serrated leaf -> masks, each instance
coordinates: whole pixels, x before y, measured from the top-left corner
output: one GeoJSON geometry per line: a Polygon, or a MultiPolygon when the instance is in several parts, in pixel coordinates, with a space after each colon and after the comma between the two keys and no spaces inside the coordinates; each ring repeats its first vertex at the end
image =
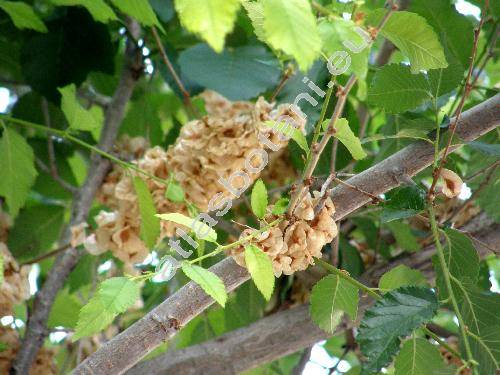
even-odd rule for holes
{"type": "Polygon", "coordinates": [[[477,337],[469,336],[473,358],[479,362],[479,372],[482,374],[496,374],[500,368],[500,314],[497,313],[500,309],[500,295],[496,293],[484,292],[478,292],[472,288],[463,290],[464,298],[461,304],[462,315],[467,329],[477,337]]]}
{"type": "Polygon", "coordinates": [[[264,31],[267,42],[274,48],[282,51],[293,56],[297,62],[301,70],[305,72],[310,68],[321,49],[321,40],[317,28],[316,21],[311,9],[310,3],[306,0],[267,0],[263,3],[264,9],[264,31]]]}
{"type": "Polygon", "coordinates": [[[114,6],[124,13],[136,19],[140,23],[145,26],[156,26],[162,30],[164,29],[158,20],[148,0],[111,0],[114,6]]]}
{"type": "Polygon", "coordinates": [[[300,129],[294,127],[293,124],[286,121],[282,122],[269,121],[265,121],[264,125],[274,129],[273,130],[282,134],[289,138],[293,139],[297,143],[301,149],[307,153],[309,152],[308,142],[303,133],[300,129]]]}
{"type": "Polygon", "coordinates": [[[389,271],[384,274],[379,281],[379,288],[386,290],[391,290],[396,289],[403,286],[420,285],[424,286],[428,284],[424,276],[420,271],[411,269],[405,265],[401,264],[393,268],[389,271]]]}
{"type": "Polygon", "coordinates": [[[312,290],[311,297],[311,316],[313,321],[322,329],[329,333],[333,333],[341,318],[344,312],[348,314],[352,320],[355,320],[357,315],[357,308],[359,300],[358,289],[337,275],[328,275],[315,284],[312,290]]]}
{"type": "Polygon", "coordinates": [[[8,211],[12,219],[16,217],[20,208],[24,205],[30,190],[35,181],[37,174],[34,164],[34,155],[32,149],[23,137],[13,130],[9,128],[4,128],[0,142],[0,159],[2,162],[2,168],[0,171],[0,196],[4,197],[8,207],[8,211]]]}
{"type": "Polygon", "coordinates": [[[460,86],[461,81],[462,82],[464,74],[464,68],[454,57],[448,58],[449,62],[449,67],[442,69],[438,69],[428,70],[427,75],[431,94],[436,98],[448,93],[460,86]]]}
{"type": "Polygon", "coordinates": [[[0,0],[0,9],[4,10],[9,16],[16,27],[20,29],[31,29],[40,32],[45,33],[48,31],[42,20],[37,16],[32,7],[25,3],[20,1],[10,1],[0,0]]]}
{"type": "Polygon", "coordinates": [[[14,222],[13,226],[10,230],[8,238],[8,246],[13,255],[18,259],[27,260],[31,259],[51,249],[53,245],[59,237],[64,219],[65,208],[61,206],[45,205],[33,205],[20,211],[19,215],[14,222]]]}
{"type": "Polygon", "coordinates": [[[370,308],[366,310],[358,331],[357,340],[362,352],[369,359],[365,366],[368,371],[377,371],[391,362],[393,356],[398,352],[400,344],[400,337],[407,335],[422,324],[428,322],[435,314],[438,308],[438,301],[431,289],[414,286],[406,286],[387,293],[370,308]]]}
{"type": "MultiPolygon", "coordinates": [[[[445,259],[450,275],[454,277],[459,283],[468,288],[476,285],[479,274],[479,256],[470,239],[464,234],[454,229],[449,228],[444,230],[448,240],[444,244],[443,250],[445,259]]],[[[436,285],[439,292],[439,296],[441,300],[448,298],[448,292],[437,256],[436,254],[433,258],[434,267],[436,272],[436,285]]],[[[456,297],[460,300],[462,295],[461,289],[452,279],[452,286],[456,297]]]]}
{"type": "Polygon", "coordinates": [[[223,307],[224,307],[227,300],[227,293],[223,281],[215,274],[208,270],[196,265],[193,265],[187,262],[182,262],[182,269],[186,276],[197,284],[210,296],[223,307]]]}
{"type": "Polygon", "coordinates": [[[254,185],[251,195],[251,205],[253,213],[259,218],[263,218],[266,213],[266,208],[268,204],[267,190],[265,185],[260,178],[254,185]]]}
{"type": "Polygon", "coordinates": [[[76,99],[76,88],[74,84],[72,84],[58,89],[61,95],[61,108],[68,122],[70,128],[76,130],[91,131],[99,128],[101,124],[95,114],[90,111],[83,108],[76,99]]]}
{"type": "Polygon", "coordinates": [[[85,7],[96,21],[104,23],[108,23],[110,21],[117,20],[117,17],[112,8],[107,5],[103,0],[50,0],[51,3],[57,6],[81,6],[85,7]]]}
{"type": "MultiPolygon", "coordinates": [[[[411,66],[411,72],[416,73],[422,70],[444,68],[448,67],[443,48],[436,33],[432,27],[427,23],[426,19],[415,13],[404,11],[399,11],[392,14],[380,31],[380,34],[391,41],[403,54],[409,58],[411,66]]],[[[369,23],[376,27],[387,11],[383,9],[378,9],[369,15],[369,23]]]]}
{"type": "Polygon", "coordinates": [[[378,106],[391,113],[397,113],[406,111],[417,107],[430,98],[428,83],[424,74],[420,73],[416,74],[412,74],[409,66],[394,64],[390,64],[384,66],[377,71],[368,90],[367,100],[370,104],[378,106]]]}
{"type": "Polygon", "coordinates": [[[268,255],[255,245],[249,244],[251,245],[246,246],[244,251],[245,263],[255,285],[267,301],[269,301],[273,293],[275,280],[274,275],[272,262],[268,255]]]}
{"type": "Polygon", "coordinates": [[[421,338],[412,337],[412,338],[406,341],[397,357],[396,357],[394,365],[395,369],[394,375],[428,375],[437,374],[444,366],[443,359],[437,347],[426,340],[421,338]]]}
{"type": "Polygon", "coordinates": [[[289,203],[289,199],[284,197],[285,198],[281,198],[277,201],[275,203],[272,210],[272,214],[277,215],[281,215],[285,213],[288,207],[289,203]]]}
{"type": "Polygon", "coordinates": [[[167,187],[165,194],[165,197],[171,201],[177,203],[183,202],[185,198],[184,190],[183,189],[180,184],[173,180],[170,180],[167,187]]]}
{"type": "Polygon", "coordinates": [[[264,13],[263,6],[261,2],[255,1],[241,0],[242,4],[246,11],[254,29],[254,33],[260,41],[265,42],[264,23],[264,13]]]}
{"type": "Polygon", "coordinates": [[[410,10],[424,17],[439,36],[442,43],[450,54],[461,63],[463,67],[468,66],[473,43],[473,25],[468,16],[459,13],[456,9],[454,5],[447,0],[435,0],[431,1],[423,0],[415,0],[410,3],[410,10]]]}
{"type": "Polygon", "coordinates": [[[386,201],[383,206],[383,210],[381,216],[381,221],[384,223],[404,218],[407,218],[415,215],[424,209],[425,204],[426,191],[417,185],[411,185],[409,186],[405,186],[399,187],[386,194],[386,201]]]}
{"type": "Polygon", "coordinates": [[[104,305],[105,309],[113,313],[119,314],[124,312],[138,300],[140,293],[140,285],[126,277],[114,277],[104,281],[101,283],[97,294],[104,305]]]}
{"type": "MultiPolygon", "coordinates": [[[[335,127],[336,133],[335,131],[334,137],[338,139],[349,151],[354,159],[359,160],[364,158],[367,156],[361,145],[359,138],[353,133],[349,126],[348,120],[344,118],[341,118],[336,121],[335,127]]],[[[322,125],[323,129],[326,131],[330,120],[325,120],[322,125]]]]}
{"type": "Polygon", "coordinates": [[[94,297],[80,310],[78,320],[74,334],[71,338],[75,341],[83,337],[89,336],[102,330],[112,323],[117,314],[106,309],[101,299],[94,297]]]}
{"type": "Polygon", "coordinates": [[[175,8],[182,24],[188,31],[198,34],[202,38],[217,52],[222,52],[224,45],[225,36],[231,32],[233,27],[240,4],[239,0],[206,0],[202,1],[194,0],[175,0],[175,8]]]}
{"type": "Polygon", "coordinates": [[[279,62],[271,53],[262,46],[243,46],[235,48],[226,49],[219,53],[214,52],[207,44],[198,44],[181,52],[178,59],[182,74],[190,80],[204,87],[211,89],[232,100],[245,100],[253,98],[274,87],[278,84],[281,74],[279,62]]]}
{"type": "Polygon", "coordinates": [[[156,208],[151,194],[145,181],[136,175],[133,179],[133,184],[137,195],[141,220],[141,237],[149,248],[154,247],[160,234],[160,221],[156,215],[156,208]]]}
{"type": "Polygon", "coordinates": [[[182,225],[188,227],[191,231],[195,226],[198,230],[193,232],[196,234],[199,233],[207,233],[204,237],[199,239],[205,240],[211,242],[217,242],[217,233],[209,226],[203,222],[194,219],[184,215],[177,213],[169,213],[167,214],[156,214],[157,217],[163,220],[171,221],[182,225]]]}

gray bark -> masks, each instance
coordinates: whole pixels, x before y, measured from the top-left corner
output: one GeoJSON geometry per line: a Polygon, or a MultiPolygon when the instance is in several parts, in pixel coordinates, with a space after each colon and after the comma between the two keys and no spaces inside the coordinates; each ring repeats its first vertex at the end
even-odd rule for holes
{"type": "MultiPolygon", "coordinates": [[[[155,375],[178,374],[189,375],[202,374],[234,374],[254,368],[310,346],[317,342],[328,338],[329,334],[321,330],[311,321],[307,303],[266,317],[248,326],[225,334],[209,341],[183,349],[170,351],[153,359],[138,364],[125,374],[130,375],[150,374],[155,375]]],[[[412,268],[421,270],[430,281],[434,276],[430,259],[434,252],[434,246],[429,246],[416,253],[404,256],[387,264],[375,267],[363,276],[363,281],[375,285],[380,277],[390,269],[400,264],[404,264],[412,268]]],[[[482,215],[474,219],[474,223],[480,225],[480,231],[473,234],[482,241],[489,245],[500,249],[500,224],[494,224],[482,215]]],[[[358,322],[363,313],[374,301],[368,298],[363,298],[358,310],[358,322]]],[[[336,330],[336,335],[353,326],[354,322],[346,320],[336,330]]],[[[481,257],[488,254],[489,250],[480,245],[476,247],[481,257]]]]}
{"type": "MultiPolygon", "coordinates": [[[[105,344],[96,352],[85,360],[74,370],[74,374],[120,374],[130,368],[148,353],[164,341],[171,339],[179,329],[210,306],[214,301],[193,282],[189,282],[175,293],[134,324],[105,344]]],[[[433,146],[426,142],[416,142],[347,181],[351,184],[377,195],[389,191],[428,166],[433,162],[433,146]]],[[[500,122],[500,93],[463,113],[460,119],[456,135],[464,141],[471,141],[497,127],[500,122]]],[[[339,220],[368,202],[367,196],[347,186],[338,186],[333,191],[333,199],[337,208],[335,219],[339,220]]],[[[237,265],[232,258],[226,258],[209,269],[222,278],[228,291],[232,291],[250,278],[245,269],[237,265]]]]}

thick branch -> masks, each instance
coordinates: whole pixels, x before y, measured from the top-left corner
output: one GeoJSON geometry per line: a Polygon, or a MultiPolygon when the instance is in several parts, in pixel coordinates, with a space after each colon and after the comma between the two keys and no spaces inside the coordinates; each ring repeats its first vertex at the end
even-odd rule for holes
{"type": "MultiPolygon", "coordinates": [[[[75,369],[74,374],[119,374],[128,369],[161,343],[173,337],[179,329],[212,304],[213,300],[209,297],[194,282],[190,282],[134,324],[108,342],[75,369]]],[[[396,187],[407,178],[413,176],[433,162],[433,146],[426,142],[417,142],[407,147],[362,173],[348,180],[348,183],[376,195],[386,192],[396,187]]],[[[463,113],[457,135],[467,142],[475,139],[498,126],[500,122],[500,94],[463,113]]],[[[338,186],[333,191],[333,199],[337,209],[334,219],[339,220],[371,200],[367,196],[346,186],[338,186]]],[[[209,269],[222,278],[229,292],[250,278],[245,269],[237,265],[232,258],[226,258],[209,269]]]]}
{"type": "MultiPolygon", "coordinates": [[[[58,256],[41,290],[36,294],[31,313],[28,319],[26,331],[22,344],[11,369],[11,374],[27,374],[32,363],[44,341],[48,333],[46,326],[48,316],[58,291],[62,288],[67,277],[81,257],[81,253],[75,248],[71,248],[58,256]]],[[[140,49],[136,47],[135,41],[129,40],[126,49],[126,62],[116,91],[106,111],[105,119],[98,147],[105,151],[110,151],[116,138],[118,130],[125,113],[126,105],[130,98],[136,83],[140,75],[141,63],[140,49]]],[[[85,183],[74,197],[70,226],[76,225],[86,220],[96,192],[102,181],[109,167],[109,162],[98,155],[93,154],[85,183]]],[[[139,25],[134,21],[130,21],[131,34],[135,36],[139,34],[139,25]]],[[[69,242],[70,233],[66,231],[61,242],[65,243],[69,242]]]]}
{"type": "MultiPolygon", "coordinates": [[[[232,374],[242,372],[308,347],[319,341],[330,337],[327,333],[322,331],[311,321],[307,304],[274,314],[248,326],[225,334],[207,342],[189,347],[184,349],[171,351],[154,359],[140,363],[126,373],[129,375],[150,374],[154,375],[167,374],[232,374]]],[[[433,279],[432,264],[430,259],[434,252],[434,244],[418,252],[384,265],[379,266],[363,276],[365,280],[375,283],[383,273],[399,264],[403,264],[422,271],[428,279],[433,279]]],[[[500,225],[492,223],[482,215],[473,221],[483,227],[479,233],[474,234],[489,245],[500,247],[500,225]]],[[[374,301],[364,297],[358,311],[361,317],[366,308],[374,301]]],[[[336,335],[354,324],[347,321],[337,328],[336,335]]],[[[477,247],[481,256],[488,254],[488,250],[483,247],[477,247]]]]}

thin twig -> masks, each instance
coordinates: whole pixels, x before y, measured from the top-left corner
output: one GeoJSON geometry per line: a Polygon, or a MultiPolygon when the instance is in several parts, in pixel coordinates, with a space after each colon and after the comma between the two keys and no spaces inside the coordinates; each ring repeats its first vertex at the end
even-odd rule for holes
{"type": "Polygon", "coordinates": [[[279,94],[280,93],[287,82],[293,75],[293,67],[289,65],[284,72],[280,81],[272,95],[270,99],[270,102],[274,102],[279,94]]]}
{"type": "Polygon", "coordinates": [[[440,176],[442,168],[443,168],[447,160],[448,153],[458,125],[465,103],[465,101],[468,97],[471,91],[472,86],[470,85],[470,81],[472,74],[476,55],[480,32],[486,17],[486,11],[489,6],[489,0],[485,0],[485,4],[482,13],[481,19],[478,26],[474,32],[474,40],[470,64],[465,81],[464,92],[462,96],[458,107],[456,111],[454,120],[450,125],[450,133],[443,155],[437,168],[433,170],[433,180],[428,192],[428,198],[432,201],[434,198],[435,187],[440,176]]]}
{"type": "MultiPolygon", "coordinates": [[[[57,174],[51,176],[53,180],[57,182],[63,189],[72,194],[73,194],[77,193],[78,189],[77,187],[72,185],[63,179],[57,174]]],[[[50,175],[51,171],[49,167],[38,158],[35,158],[35,162],[38,167],[44,172],[50,175]]]]}
{"type": "Polygon", "coordinates": [[[67,244],[63,246],[62,246],[51,251],[41,255],[37,257],[24,262],[20,263],[20,266],[28,265],[32,264],[37,263],[43,260],[54,256],[66,250],[71,247],[71,244],[67,244]]]}
{"type": "Polygon", "coordinates": [[[162,43],[155,26],[151,26],[151,30],[154,38],[159,50],[162,59],[173,78],[177,85],[183,96],[184,101],[186,105],[191,111],[193,115],[198,115],[196,109],[193,104],[191,100],[189,92],[187,91],[180,78],[176,72],[170,60],[167,55],[162,43]]]}
{"type": "Polygon", "coordinates": [[[378,203],[384,201],[383,199],[377,196],[358,187],[354,185],[348,183],[336,177],[335,176],[334,181],[340,184],[350,188],[356,191],[369,197],[373,200],[374,203],[378,203]]]}

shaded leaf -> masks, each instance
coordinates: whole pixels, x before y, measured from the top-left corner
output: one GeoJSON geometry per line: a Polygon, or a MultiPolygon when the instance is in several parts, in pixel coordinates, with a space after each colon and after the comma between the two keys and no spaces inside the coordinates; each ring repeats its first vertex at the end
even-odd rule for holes
{"type": "Polygon", "coordinates": [[[418,285],[424,286],[428,284],[424,276],[420,271],[411,269],[405,265],[400,264],[384,274],[379,281],[379,288],[386,290],[396,289],[403,286],[418,285]]]}
{"type": "Polygon", "coordinates": [[[58,293],[50,311],[47,326],[50,328],[61,326],[72,329],[76,327],[77,322],[80,309],[82,308],[82,304],[76,296],[71,294],[65,289],[58,293]]]}
{"type": "Polygon", "coordinates": [[[344,312],[348,314],[351,319],[355,320],[357,315],[357,308],[359,300],[358,289],[348,282],[337,275],[328,275],[315,284],[311,293],[311,316],[313,321],[321,328],[327,332],[333,333],[340,321],[344,312]]]}
{"type": "Polygon", "coordinates": [[[420,245],[417,240],[415,236],[412,232],[411,227],[407,224],[403,222],[399,221],[392,221],[386,224],[393,234],[395,238],[398,245],[403,249],[409,251],[416,251],[420,249],[420,245]]]}
{"type": "Polygon", "coordinates": [[[2,160],[2,167],[0,171],[0,196],[4,197],[8,207],[8,212],[14,219],[18,213],[20,208],[23,207],[28,196],[30,189],[35,181],[37,174],[34,164],[34,156],[33,151],[24,138],[15,131],[9,128],[4,128],[0,141],[0,160],[2,160]]]}
{"type": "Polygon", "coordinates": [[[398,356],[396,357],[394,366],[395,368],[395,375],[428,375],[437,374],[444,366],[443,359],[439,351],[436,346],[431,344],[426,339],[412,337],[412,338],[405,342],[398,356]]]}
{"type": "Polygon", "coordinates": [[[37,16],[32,7],[25,3],[20,1],[10,1],[0,0],[0,9],[4,10],[9,16],[16,27],[20,29],[31,29],[40,32],[45,33],[48,31],[42,20],[37,16]]]}
{"type": "Polygon", "coordinates": [[[391,362],[392,358],[398,351],[401,342],[400,338],[409,334],[416,328],[432,319],[438,308],[438,301],[432,290],[426,288],[414,286],[408,286],[399,288],[385,294],[381,300],[377,301],[373,307],[367,309],[361,323],[357,337],[362,353],[369,359],[365,365],[366,369],[370,371],[377,371],[391,362]]]}
{"type": "Polygon", "coordinates": [[[87,9],[92,16],[94,20],[104,23],[111,21],[117,20],[116,14],[114,12],[103,0],[50,0],[51,3],[58,6],[82,6],[87,9]]]}

